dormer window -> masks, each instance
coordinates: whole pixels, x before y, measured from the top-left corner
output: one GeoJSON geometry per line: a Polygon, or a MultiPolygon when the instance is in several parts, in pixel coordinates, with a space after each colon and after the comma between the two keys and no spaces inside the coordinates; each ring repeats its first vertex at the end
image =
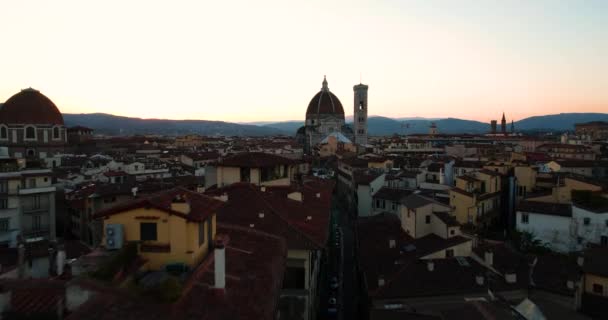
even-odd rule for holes
{"type": "Polygon", "coordinates": [[[4,125],[0,125],[0,140],[7,140],[8,138],[8,128],[4,125]]]}
{"type": "Polygon", "coordinates": [[[25,140],[36,140],[36,130],[34,126],[27,126],[25,129],[25,140]]]}
{"type": "Polygon", "coordinates": [[[60,138],[60,131],[59,127],[53,127],[53,131],[52,135],[54,140],[59,140],[60,138]]]}

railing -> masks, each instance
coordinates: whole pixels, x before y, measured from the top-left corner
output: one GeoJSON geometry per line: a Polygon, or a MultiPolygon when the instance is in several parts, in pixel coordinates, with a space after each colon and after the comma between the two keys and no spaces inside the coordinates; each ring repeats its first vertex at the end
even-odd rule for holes
{"type": "Polygon", "coordinates": [[[50,205],[49,207],[47,203],[46,205],[36,206],[38,207],[30,206],[22,206],[22,210],[24,214],[29,214],[41,212],[48,212],[50,209],[50,205]]]}
{"type": "Polygon", "coordinates": [[[45,226],[37,229],[24,229],[23,232],[24,237],[28,238],[45,237],[49,235],[50,231],[50,227],[49,226],[45,226]]]}

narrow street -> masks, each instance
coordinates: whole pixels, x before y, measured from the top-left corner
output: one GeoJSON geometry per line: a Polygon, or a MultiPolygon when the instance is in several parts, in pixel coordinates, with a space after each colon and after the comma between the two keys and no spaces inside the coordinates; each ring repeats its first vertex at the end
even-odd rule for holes
{"type": "Polygon", "coordinates": [[[329,247],[327,253],[327,262],[325,270],[326,274],[322,277],[323,281],[322,287],[320,293],[320,319],[357,319],[357,292],[358,286],[357,281],[355,253],[355,235],[351,219],[346,211],[341,209],[341,204],[337,196],[333,198],[334,204],[332,210],[332,221],[330,241],[329,247]],[[337,301],[337,314],[328,313],[329,306],[328,302],[331,297],[335,297],[337,301]],[[330,287],[330,280],[333,276],[337,276],[339,281],[337,290],[330,287]]]}
{"type": "Polygon", "coordinates": [[[339,224],[342,231],[342,254],[343,252],[341,267],[341,287],[342,289],[340,311],[340,319],[357,319],[357,288],[358,290],[357,280],[355,254],[355,237],[352,223],[347,212],[340,212],[339,217],[339,224]]]}

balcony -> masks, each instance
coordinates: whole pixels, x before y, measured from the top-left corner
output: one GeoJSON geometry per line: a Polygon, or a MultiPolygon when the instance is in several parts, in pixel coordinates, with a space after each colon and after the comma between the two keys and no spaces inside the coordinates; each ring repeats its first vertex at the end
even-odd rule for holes
{"type": "Polygon", "coordinates": [[[47,186],[49,187],[41,187],[27,188],[23,188],[19,190],[19,195],[28,195],[33,194],[48,193],[55,192],[56,188],[52,186],[47,186]]]}
{"type": "Polygon", "coordinates": [[[26,239],[30,238],[47,238],[50,234],[50,226],[42,226],[42,227],[34,229],[30,228],[31,229],[23,229],[22,233],[23,235],[26,239]]]}
{"type": "Polygon", "coordinates": [[[140,246],[139,250],[140,252],[151,253],[166,253],[171,252],[171,245],[168,243],[142,243],[140,246]]]}
{"type": "Polygon", "coordinates": [[[3,208],[5,209],[0,209],[0,215],[4,217],[13,216],[18,215],[19,211],[19,209],[17,208],[3,208]]]}
{"type": "Polygon", "coordinates": [[[49,212],[50,208],[48,204],[49,203],[38,206],[22,206],[22,212],[25,214],[32,214],[45,212],[49,212]]]}

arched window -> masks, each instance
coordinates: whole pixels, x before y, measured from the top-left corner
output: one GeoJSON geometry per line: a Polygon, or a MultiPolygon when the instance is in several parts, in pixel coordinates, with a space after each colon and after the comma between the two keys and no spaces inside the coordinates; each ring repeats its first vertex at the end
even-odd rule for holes
{"type": "Polygon", "coordinates": [[[25,138],[28,140],[35,140],[36,138],[36,131],[35,127],[31,126],[29,126],[25,128],[25,138]]]}
{"type": "Polygon", "coordinates": [[[8,128],[6,126],[2,125],[0,127],[0,139],[4,140],[8,139],[8,128]]]}
{"type": "Polygon", "coordinates": [[[58,140],[56,139],[60,139],[60,132],[59,127],[53,127],[53,139],[58,140]]]}

